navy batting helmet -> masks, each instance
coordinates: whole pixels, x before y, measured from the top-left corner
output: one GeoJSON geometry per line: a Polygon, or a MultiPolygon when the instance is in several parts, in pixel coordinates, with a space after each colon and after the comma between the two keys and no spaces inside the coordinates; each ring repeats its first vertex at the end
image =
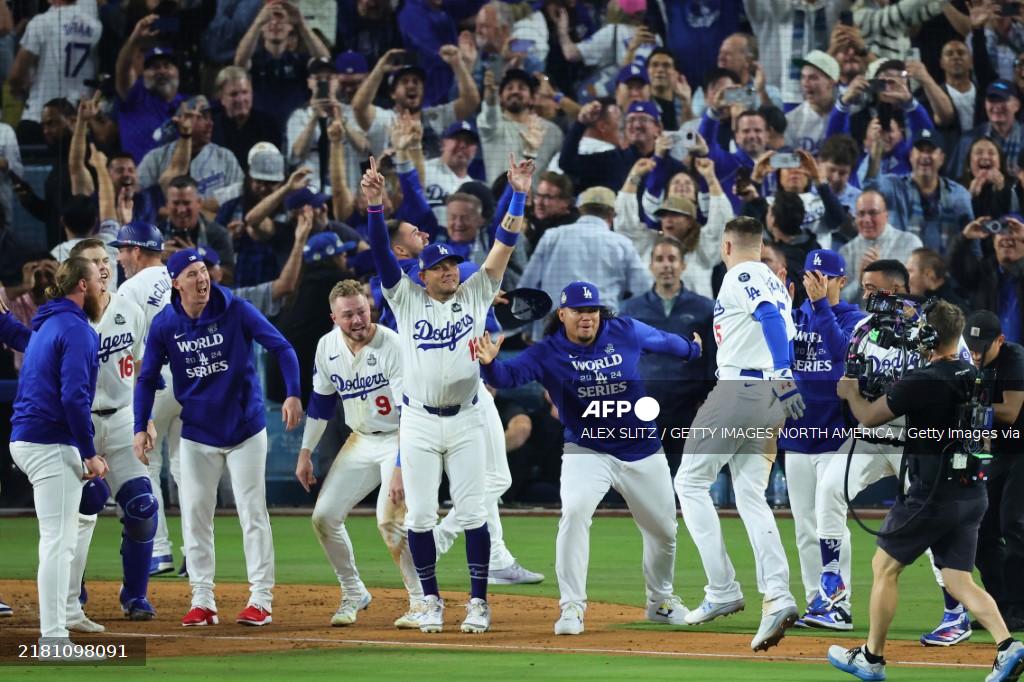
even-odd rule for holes
{"type": "Polygon", "coordinates": [[[115,248],[128,247],[139,247],[147,250],[159,252],[163,250],[163,239],[162,235],[156,226],[150,223],[141,221],[135,221],[124,226],[119,230],[116,240],[109,244],[115,248]]]}
{"type": "Polygon", "coordinates": [[[94,478],[84,484],[81,497],[79,513],[89,515],[99,513],[104,507],[107,500],[111,494],[110,488],[103,478],[94,478]]]}

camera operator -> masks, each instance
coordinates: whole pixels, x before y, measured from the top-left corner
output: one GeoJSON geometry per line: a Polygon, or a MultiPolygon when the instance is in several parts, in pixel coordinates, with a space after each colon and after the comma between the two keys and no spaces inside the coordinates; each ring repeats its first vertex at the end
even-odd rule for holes
{"type": "Polygon", "coordinates": [[[994,373],[994,382],[991,389],[994,428],[999,435],[991,441],[992,460],[987,472],[988,509],[981,523],[976,561],[983,583],[996,601],[1010,631],[1024,630],[1024,586],[1018,578],[1024,574],[1024,498],[1019,494],[1024,488],[1024,439],[1011,432],[1011,428],[1020,433],[1024,428],[1024,414],[1021,409],[1024,398],[1024,347],[1006,340],[999,317],[990,311],[982,310],[974,313],[967,320],[964,336],[976,365],[987,377],[994,373]]]}
{"type": "MultiPolygon", "coordinates": [[[[899,475],[903,454],[902,439],[905,420],[897,418],[876,431],[870,440],[857,439],[847,475],[847,457],[832,458],[819,482],[818,496],[823,500],[818,516],[818,529],[823,565],[821,596],[831,608],[849,598],[847,587],[853,581],[839,570],[840,560],[845,564],[844,553],[853,549],[843,542],[848,508],[847,499],[853,499],[868,486],[884,478],[899,475]]],[[[897,343],[878,345],[869,336],[858,350],[873,382],[865,387],[870,400],[880,395],[885,384],[878,381],[920,367],[924,359],[916,348],[906,349],[897,343]]],[[[882,259],[867,264],[859,275],[865,309],[871,312],[870,298],[873,293],[905,298],[909,292],[909,274],[901,261],[882,259]]],[[[941,622],[930,632],[922,635],[921,642],[929,646],[952,646],[971,637],[970,618],[959,602],[944,590],[945,609],[941,622]]],[[[911,301],[902,301],[903,306],[888,314],[872,313],[854,328],[854,337],[884,326],[905,329],[919,314],[911,301]]],[[[960,341],[960,358],[968,362],[970,356],[967,347],[960,341]]],[[[849,454],[851,444],[848,440],[839,450],[849,454]]],[[[936,571],[937,580],[942,587],[941,577],[936,571]]]]}
{"type": "Polygon", "coordinates": [[[901,497],[887,514],[874,558],[869,631],[866,644],[848,650],[838,644],[829,648],[828,657],[831,664],[862,679],[884,679],[885,663],[883,656],[888,628],[895,614],[898,598],[898,578],[904,567],[914,562],[930,547],[948,590],[975,614],[997,643],[997,654],[989,680],[1015,679],[1024,665],[1024,644],[1012,639],[992,597],[973,581],[972,574],[979,526],[988,502],[984,485],[957,466],[955,454],[962,452],[962,441],[951,439],[950,425],[958,424],[962,406],[970,401],[976,376],[975,368],[960,357],[959,347],[964,324],[963,312],[951,304],[939,301],[927,315],[927,323],[935,330],[937,340],[925,366],[913,370],[887,389],[886,394],[872,401],[862,397],[857,378],[845,377],[838,383],[837,394],[847,401],[856,419],[866,426],[879,426],[902,414],[907,417],[906,452],[910,484],[906,497],[901,497]],[[926,429],[940,435],[923,435],[926,429]]]}

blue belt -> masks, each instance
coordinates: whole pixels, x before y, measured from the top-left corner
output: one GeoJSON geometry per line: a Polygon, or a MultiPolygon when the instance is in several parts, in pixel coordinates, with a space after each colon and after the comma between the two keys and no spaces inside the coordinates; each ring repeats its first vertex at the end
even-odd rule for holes
{"type": "MultiPolygon", "coordinates": [[[[460,412],[462,405],[442,406],[437,407],[425,405],[421,405],[422,409],[431,414],[441,417],[449,417],[457,415],[460,412]]],[[[410,400],[407,396],[403,395],[403,401],[406,406],[411,406],[410,400]]],[[[475,405],[478,401],[478,396],[474,395],[470,405],[475,405]]]]}
{"type": "Polygon", "coordinates": [[[746,369],[739,372],[740,376],[760,379],[764,379],[764,373],[760,370],[754,370],[746,369]]]}

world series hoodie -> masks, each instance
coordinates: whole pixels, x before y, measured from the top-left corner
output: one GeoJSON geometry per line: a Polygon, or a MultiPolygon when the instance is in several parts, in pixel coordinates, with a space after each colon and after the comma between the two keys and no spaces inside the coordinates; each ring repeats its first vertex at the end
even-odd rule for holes
{"type": "Polygon", "coordinates": [[[255,340],[276,357],[284,377],[287,395],[298,397],[300,393],[299,365],[295,351],[286,339],[248,302],[233,296],[229,289],[211,283],[209,301],[197,320],[184,313],[178,294],[173,294],[171,301],[153,320],[147,341],[143,364],[135,390],[135,432],[145,431],[153,406],[155,391],[161,387],[160,370],[165,363],[170,364],[175,399],[182,405],[182,436],[186,439],[216,447],[232,447],[260,432],[266,425],[262,389],[253,363],[251,343],[255,340]]]}
{"type": "Polygon", "coordinates": [[[98,336],[81,307],[66,298],[58,298],[41,305],[32,321],[33,333],[27,344],[13,411],[11,442],[21,441],[42,444],[61,444],[75,446],[84,460],[96,455],[93,442],[94,432],[90,411],[95,393],[98,368],[98,336]]]}

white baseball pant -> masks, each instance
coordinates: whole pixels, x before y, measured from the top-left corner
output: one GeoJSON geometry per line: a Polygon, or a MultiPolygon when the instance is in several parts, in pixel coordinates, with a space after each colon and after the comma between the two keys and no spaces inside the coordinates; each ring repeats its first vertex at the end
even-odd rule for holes
{"type": "Polygon", "coordinates": [[[742,592],[723,540],[720,521],[710,496],[710,489],[723,466],[729,465],[738,511],[754,553],[758,589],[763,595],[768,614],[796,604],[789,588],[789,568],[774,516],[765,498],[772,463],[764,454],[768,439],[753,437],[725,438],[721,430],[727,428],[765,429],[783,423],[784,414],[780,403],[772,397],[769,381],[719,381],[698,411],[691,428],[700,429],[688,437],[674,482],[685,524],[698,549],[708,580],[705,590],[707,600],[716,604],[741,599],[742,592]]]}
{"type": "Polygon", "coordinates": [[[404,517],[404,505],[394,505],[389,498],[388,490],[399,445],[397,432],[373,435],[352,432],[338,453],[323,483],[312,514],[312,524],[327,557],[333,568],[345,595],[357,596],[367,591],[357,569],[352,544],[344,522],[351,509],[375,488],[381,487],[377,498],[376,515],[378,528],[391,555],[400,569],[403,581],[411,599],[422,599],[423,593],[408,546],[404,517]]]}
{"type": "Polygon", "coordinates": [[[663,450],[634,462],[623,461],[611,455],[584,448],[572,443],[566,443],[562,461],[560,484],[561,511],[556,542],[556,573],[559,586],[561,606],[571,602],[587,602],[586,588],[590,549],[590,529],[594,512],[611,487],[618,491],[626,502],[643,539],[643,572],[648,600],[660,601],[672,597],[673,591],[677,526],[675,503],[668,464],[663,450]]]}
{"type": "MultiPolygon", "coordinates": [[[[114,414],[104,417],[92,414],[95,450],[104,455],[110,470],[105,477],[112,495],[116,496],[121,486],[131,479],[149,476],[148,468],[134,455],[133,444],[134,417],[130,405],[117,410],[114,414]]],[[[96,515],[80,515],[77,543],[71,570],[68,599],[68,622],[79,620],[84,615],[79,599],[82,581],[84,576],[89,548],[97,519],[96,515]]],[[[123,512],[117,507],[119,515],[123,512]]]]}
{"type": "MultiPolygon", "coordinates": [[[[503,529],[499,513],[499,500],[511,485],[512,481],[508,463],[504,437],[504,427],[491,394],[482,385],[479,392],[479,408],[483,410],[486,421],[485,438],[485,501],[487,513],[487,524],[491,539],[489,570],[494,571],[511,567],[516,560],[507,547],[503,539],[503,529]]],[[[454,506],[434,529],[434,538],[439,556],[447,553],[462,530],[457,521],[454,506]]]]}
{"type": "MultiPolygon", "coordinates": [[[[818,528],[822,526],[822,519],[826,515],[829,502],[824,496],[821,482],[833,459],[845,462],[844,452],[806,453],[786,450],[785,466],[790,506],[794,521],[796,540],[805,594],[808,604],[818,592],[822,567],[818,528]]],[[[847,595],[852,593],[850,582],[851,563],[849,547],[851,542],[849,530],[844,517],[842,537],[843,549],[840,553],[840,571],[847,585],[847,595]]]]}
{"type": "Polygon", "coordinates": [[[82,493],[84,468],[78,449],[70,445],[29,443],[24,441],[16,441],[9,444],[13,462],[26,474],[33,486],[35,509],[39,525],[37,591],[39,599],[40,631],[42,638],[68,638],[66,603],[71,565],[78,534],[78,511],[82,493]]]}
{"type": "Polygon", "coordinates": [[[229,471],[243,538],[244,553],[251,595],[248,603],[271,612],[274,581],[274,549],[270,521],[266,503],[265,468],[267,453],[267,435],[264,429],[237,445],[224,448],[208,445],[181,438],[181,484],[180,490],[183,523],[190,531],[184,535],[193,605],[217,611],[214,595],[215,558],[214,539],[214,515],[216,504],[216,489],[225,466],[229,471]]]}
{"type": "Polygon", "coordinates": [[[462,529],[475,529],[487,522],[485,499],[485,442],[486,420],[479,404],[463,406],[457,415],[442,417],[428,413],[420,407],[407,405],[403,408],[400,423],[401,461],[407,508],[406,525],[408,529],[417,532],[431,532],[437,523],[438,495],[443,470],[448,476],[456,521],[462,529]]]}
{"type": "MultiPolygon", "coordinates": [[[[152,417],[157,434],[157,438],[152,451],[147,454],[148,463],[148,471],[154,493],[159,505],[157,530],[154,539],[153,557],[171,555],[173,546],[170,540],[166,521],[164,500],[162,496],[161,475],[164,460],[163,447],[167,444],[167,457],[171,475],[179,489],[179,499],[181,495],[181,478],[179,458],[181,435],[181,406],[175,399],[172,391],[169,387],[156,393],[152,417]]],[[[184,540],[185,532],[185,518],[182,514],[182,535],[184,540]]]]}

